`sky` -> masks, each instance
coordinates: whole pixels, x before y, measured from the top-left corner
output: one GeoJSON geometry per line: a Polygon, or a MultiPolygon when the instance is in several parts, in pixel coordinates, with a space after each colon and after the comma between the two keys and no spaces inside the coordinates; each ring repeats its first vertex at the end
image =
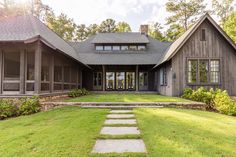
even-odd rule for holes
{"type": "MultiPolygon", "coordinates": [[[[142,24],[148,24],[154,22],[158,22],[165,25],[165,20],[168,14],[165,9],[165,4],[168,0],[42,0],[44,4],[48,4],[53,9],[56,14],[64,13],[68,15],[68,17],[73,18],[77,24],[84,24],[88,25],[94,23],[100,24],[104,19],[111,18],[117,21],[124,21],[130,24],[132,31],[136,32],[139,31],[139,26],[142,24]]],[[[206,3],[208,3],[208,7],[210,7],[210,1],[212,0],[207,0],[206,3]]],[[[236,0],[235,1],[236,4],[236,0]]]]}

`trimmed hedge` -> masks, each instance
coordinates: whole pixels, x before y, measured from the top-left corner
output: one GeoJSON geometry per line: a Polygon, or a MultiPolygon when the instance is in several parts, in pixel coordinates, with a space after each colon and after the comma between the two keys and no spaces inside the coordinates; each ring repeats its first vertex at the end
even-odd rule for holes
{"type": "Polygon", "coordinates": [[[88,95],[89,93],[90,92],[83,88],[81,89],[75,89],[71,90],[68,94],[69,97],[73,97],[73,98],[81,96],[88,95]]]}
{"type": "Polygon", "coordinates": [[[229,115],[233,115],[236,116],[236,103],[233,101],[225,90],[223,92],[221,89],[217,89],[215,90],[211,88],[210,90],[205,89],[204,87],[201,87],[196,90],[192,90],[191,88],[187,88],[184,90],[184,94],[181,96],[184,98],[189,99],[194,101],[203,102],[207,104],[207,109],[210,110],[216,110],[221,113],[229,115]]]}
{"type": "Polygon", "coordinates": [[[1,99],[0,102],[0,120],[12,117],[14,117],[22,115],[27,115],[35,113],[40,111],[41,110],[41,106],[39,102],[39,98],[35,96],[31,98],[21,98],[20,100],[14,99],[1,99]]]}

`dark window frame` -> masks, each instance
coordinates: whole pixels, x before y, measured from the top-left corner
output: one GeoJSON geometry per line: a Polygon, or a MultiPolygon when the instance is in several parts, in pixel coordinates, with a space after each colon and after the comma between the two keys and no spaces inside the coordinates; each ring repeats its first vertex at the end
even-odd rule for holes
{"type": "Polygon", "coordinates": [[[202,28],[201,30],[201,34],[200,39],[202,41],[206,41],[206,28],[202,28]]]}
{"type": "Polygon", "coordinates": [[[165,66],[161,68],[160,71],[160,85],[163,86],[167,86],[168,82],[167,73],[167,69],[165,66]]]}
{"type": "Polygon", "coordinates": [[[220,85],[221,83],[221,59],[219,58],[187,58],[186,63],[186,79],[187,85],[220,85]],[[208,62],[208,70],[207,74],[208,80],[206,83],[202,83],[201,84],[200,79],[199,62],[202,60],[207,60],[208,62]],[[187,63],[192,60],[198,61],[197,62],[197,70],[196,74],[197,72],[196,82],[194,83],[189,82],[189,74],[188,76],[189,70],[189,64],[187,63]],[[219,70],[218,72],[219,76],[218,74],[219,81],[215,83],[211,82],[211,69],[210,65],[211,61],[214,61],[215,60],[219,61],[219,70]]]}

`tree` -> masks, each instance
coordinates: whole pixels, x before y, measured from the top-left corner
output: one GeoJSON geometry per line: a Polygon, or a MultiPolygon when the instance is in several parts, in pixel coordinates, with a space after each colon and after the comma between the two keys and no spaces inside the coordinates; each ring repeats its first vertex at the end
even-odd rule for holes
{"type": "Polygon", "coordinates": [[[223,28],[226,33],[230,36],[232,40],[236,43],[236,28],[235,30],[236,24],[236,12],[232,12],[230,16],[228,16],[223,24],[223,28]]]}
{"type": "Polygon", "coordinates": [[[204,0],[169,0],[166,4],[166,10],[171,13],[174,14],[167,18],[167,24],[170,25],[176,26],[176,24],[178,24],[185,29],[185,32],[189,27],[189,26],[197,20],[199,15],[200,16],[203,15],[205,12],[206,5],[204,4],[203,3],[204,0]]]}
{"type": "Polygon", "coordinates": [[[234,8],[233,7],[233,0],[212,0],[212,4],[213,12],[219,17],[220,17],[221,26],[224,22],[225,22],[228,16],[232,13],[234,8]]]}
{"type": "Polygon", "coordinates": [[[65,14],[61,13],[57,18],[54,13],[51,13],[47,15],[46,23],[50,29],[51,29],[59,35],[59,36],[68,41],[70,41],[74,40],[75,37],[76,25],[73,20],[74,19],[68,18],[65,14]]]}
{"type": "Polygon", "coordinates": [[[171,42],[174,41],[180,37],[185,31],[185,30],[181,25],[177,24],[173,24],[173,26],[172,24],[166,32],[165,31],[166,40],[171,42]]]}
{"type": "Polygon", "coordinates": [[[107,32],[111,33],[112,32],[116,32],[117,30],[116,28],[116,24],[115,20],[111,19],[107,19],[101,23],[99,27],[99,32],[102,33],[109,33],[107,32]]]}
{"type": "Polygon", "coordinates": [[[119,32],[131,32],[131,28],[129,24],[125,22],[119,22],[116,26],[116,31],[119,32]]]}
{"type": "Polygon", "coordinates": [[[85,25],[83,24],[79,25],[78,24],[76,31],[76,35],[75,40],[78,41],[83,41],[87,39],[88,37],[88,31],[85,25]]]}
{"type": "Polygon", "coordinates": [[[165,38],[161,31],[162,28],[163,30],[163,27],[161,27],[161,24],[157,22],[155,23],[154,23],[150,25],[149,26],[149,30],[148,35],[155,39],[159,40],[160,41],[165,41],[165,38]]]}
{"type": "Polygon", "coordinates": [[[97,34],[99,30],[99,26],[96,24],[91,24],[91,26],[90,24],[88,28],[87,26],[87,29],[88,37],[94,35],[96,35],[97,34]]]}

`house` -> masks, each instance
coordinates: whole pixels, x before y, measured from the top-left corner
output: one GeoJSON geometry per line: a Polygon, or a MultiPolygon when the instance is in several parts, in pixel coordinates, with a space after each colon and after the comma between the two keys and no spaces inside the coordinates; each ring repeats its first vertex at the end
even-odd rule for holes
{"type": "Polygon", "coordinates": [[[188,87],[196,89],[201,86],[209,88],[219,88],[226,89],[230,95],[236,95],[236,53],[236,45],[225,33],[207,13],[178,39],[172,43],[159,41],[154,39],[147,35],[148,29],[148,25],[141,25],[140,32],[124,33],[101,33],[91,37],[85,41],[81,42],[67,42],[62,39],[55,33],[33,16],[28,15],[9,18],[0,21],[0,96],[47,95],[58,94],[65,93],[74,88],[84,88],[94,91],[155,91],[163,95],[178,96],[182,94],[184,89],[188,87]]]}

